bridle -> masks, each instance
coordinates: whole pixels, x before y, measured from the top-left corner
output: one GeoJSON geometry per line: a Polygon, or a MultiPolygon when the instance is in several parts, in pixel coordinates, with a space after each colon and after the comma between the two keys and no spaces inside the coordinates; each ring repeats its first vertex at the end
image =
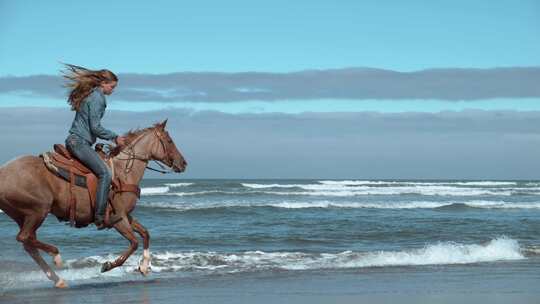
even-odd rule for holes
{"type": "MultiPolygon", "coordinates": [[[[124,173],[127,174],[131,171],[135,160],[140,160],[146,162],[153,161],[159,165],[163,170],[152,168],[147,165],[146,168],[164,174],[175,173],[172,169],[158,160],[152,159],[150,154],[146,153],[142,155],[137,155],[134,150],[134,145],[146,135],[147,135],[146,131],[130,143],[127,147],[120,150],[120,153],[127,154],[127,158],[115,158],[121,160],[128,160],[124,169],[124,173]]],[[[174,162],[173,157],[170,150],[170,141],[166,140],[163,133],[155,128],[153,128],[153,132],[159,140],[161,146],[166,154],[166,162],[173,164],[174,162]]]]}

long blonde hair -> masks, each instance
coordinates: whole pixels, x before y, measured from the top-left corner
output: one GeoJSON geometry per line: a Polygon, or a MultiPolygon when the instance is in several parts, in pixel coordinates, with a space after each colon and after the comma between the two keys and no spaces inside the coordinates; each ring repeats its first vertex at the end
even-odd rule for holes
{"type": "Polygon", "coordinates": [[[91,70],[78,66],[70,64],[64,64],[66,69],[62,71],[64,78],[69,79],[65,86],[71,89],[67,103],[71,106],[71,110],[78,111],[83,101],[91,92],[94,88],[99,86],[103,81],[118,81],[117,76],[109,70],[104,69],[100,70],[91,70]]]}

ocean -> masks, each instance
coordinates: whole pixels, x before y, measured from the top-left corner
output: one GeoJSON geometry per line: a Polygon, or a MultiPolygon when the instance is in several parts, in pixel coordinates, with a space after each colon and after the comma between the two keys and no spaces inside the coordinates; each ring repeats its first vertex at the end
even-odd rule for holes
{"type": "Polygon", "coordinates": [[[99,303],[115,290],[126,297],[107,302],[176,303],[180,295],[184,303],[273,302],[289,299],[293,302],[354,302],[359,299],[394,301],[401,294],[410,295],[412,302],[431,299],[430,303],[491,297],[495,304],[518,294],[523,303],[540,303],[538,287],[540,282],[540,181],[393,180],[260,180],[147,179],[142,182],[142,195],[133,214],[151,233],[151,274],[145,278],[136,271],[142,252],[142,241],[137,252],[121,267],[106,273],[100,273],[101,264],[114,258],[129,245],[115,230],[97,231],[93,226],[83,229],[71,228],[50,215],[38,232],[39,238],[58,247],[66,265],[57,272],[70,286],[69,291],[56,290],[15,239],[18,226],[4,214],[0,212],[0,298],[12,303],[51,301],[77,303],[94,303],[81,295],[96,294],[95,302],[99,303]]]}

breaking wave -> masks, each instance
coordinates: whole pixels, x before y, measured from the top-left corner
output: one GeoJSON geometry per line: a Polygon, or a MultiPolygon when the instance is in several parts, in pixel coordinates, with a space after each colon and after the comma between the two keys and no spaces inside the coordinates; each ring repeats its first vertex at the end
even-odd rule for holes
{"type": "MultiPolygon", "coordinates": [[[[346,251],[338,253],[278,252],[249,251],[234,253],[200,252],[164,252],[152,253],[151,268],[153,273],[169,273],[174,272],[212,274],[217,273],[223,274],[230,273],[277,270],[285,270],[289,271],[306,270],[406,266],[437,265],[470,264],[525,259],[523,252],[528,250],[521,248],[516,240],[504,237],[500,237],[483,244],[465,244],[450,242],[444,242],[427,245],[421,248],[398,251],[382,251],[360,252],[346,251]]],[[[56,272],[69,282],[84,280],[99,280],[108,279],[113,281],[126,276],[135,276],[141,255],[135,255],[129,258],[123,266],[106,273],[100,273],[101,265],[105,262],[114,259],[115,255],[95,256],[80,259],[66,261],[66,268],[56,272]]],[[[6,273],[0,277],[0,281],[8,285],[13,285],[17,282],[48,281],[41,271],[28,271],[15,273],[6,273]]]]}
{"type": "Polygon", "coordinates": [[[516,194],[534,195],[538,194],[539,187],[507,187],[516,183],[514,182],[461,182],[452,184],[438,183],[411,183],[395,182],[388,184],[390,182],[352,181],[322,181],[318,184],[264,184],[242,183],[243,187],[256,190],[264,190],[266,194],[285,195],[326,196],[340,197],[370,195],[404,195],[408,194],[413,195],[438,196],[478,196],[482,195],[499,196],[508,196],[516,194]],[[488,185],[496,185],[499,187],[488,187],[488,185]],[[485,187],[473,187],[481,185],[485,187]],[[286,189],[289,191],[282,191],[286,189]]]}
{"type": "Polygon", "coordinates": [[[510,186],[517,185],[517,182],[507,181],[478,181],[456,182],[449,182],[445,181],[437,182],[428,182],[398,181],[377,181],[361,180],[357,181],[353,180],[333,181],[323,180],[318,183],[329,185],[344,185],[348,186],[361,185],[394,185],[398,184],[405,185],[453,185],[476,186],[510,186]]]}
{"type": "Polygon", "coordinates": [[[445,201],[441,202],[433,201],[384,202],[347,202],[325,201],[303,202],[288,201],[278,202],[256,203],[244,203],[236,201],[221,201],[209,203],[201,203],[165,202],[150,202],[144,201],[140,202],[138,206],[143,207],[162,208],[181,210],[194,210],[222,208],[269,207],[291,209],[324,208],[360,208],[383,209],[434,209],[443,208],[447,210],[464,208],[495,209],[540,209],[540,202],[512,202],[500,201],[473,200],[460,202],[456,201],[452,202],[445,201]]]}
{"type": "Polygon", "coordinates": [[[163,253],[153,254],[152,269],[156,272],[185,271],[204,270],[232,272],[271,270],[310,270],[399,266],[432,265],[467,264],[486,262],[492,262],[504,260],[517,260],[525,258],[517,241],[505,237],[492,240],[485,244],[464,244],[447,242],[428,245],[423,248],[400,251],[386,251],[360,252],[346,251],[339,253],[274,252],[252,251],[226,254],[213,252],[163,253]]]}
{"type": "Polygon", "coordinates": [[[312,183],[271,183],[267,184],[261,183],[236,183],[229,184],[224,187],[201,189],[201,191],[193,191],[194,188],[187,188],[195,183],[184,182],[174,183],[165,183],[164,186],[146,187],[141,188],[141,194],[145,196],[165,195],[176,196],[236,195],[240,196],[255,195],[304,196],[338,197],[409,195],[436,196],[491,196],[540,195],[540,188],[537,184],[512,182],[508,181],[477,181],[455,182],[426,182],[370,181],[355,181],[351,180],[339,181],[323,181],[312,183]]]}
{"type": "Polygon", "coordinates": [[[195,183],[189,183],[182,182],[178,183],[167,183],[164,185],[171,187],[185,187],[193,185],[195,183]]]}
{"type": "Polygon", "coordinates": [[[165,187],[145,187],[141,188],[141,195],[153,195],[166,193],[168,192],[170,188],[167,186],[163,186],[165,187]]]}

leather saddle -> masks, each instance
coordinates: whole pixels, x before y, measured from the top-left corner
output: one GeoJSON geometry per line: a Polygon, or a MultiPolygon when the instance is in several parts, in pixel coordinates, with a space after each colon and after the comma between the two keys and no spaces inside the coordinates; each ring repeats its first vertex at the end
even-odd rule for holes
{"type": "MultiPolygon", "coordinates": [[[[54,144],[53,147],[54,151],[62,156],[66,159],[73,162],[72,163],[72,164],[79,173],[84,174],[92,173],[93,172],[89,169],[83,164],[75,157],[74,157],[64,145],[60,144],[54,144]]],[[[100,156],[104,161],[108,160],[105,154],[104,154],[102,150],[97,147],[96,146],[96,150],[100,156]]]]}
{"type": "MultiPolygon", "coordinates": [[[[43,159],[46,166],[51,172],[70,183],[69,194],[69,220],[71,226],[82,227],[86,225],[76,223],[76,217],[77,201],[74,192],[75,186],[87,188],[89,200],[91,205],[92,214],[94,214],[98,179],[96,175],[68,151],[64,145],[60,144],[53,144],[54,152],[47,152],[40,155],[43,159]]],[[[112,189],[109,193],[108,205],[106,210],[105,219],[106,224],[109,222],[110,214],[112,210],[112,206],[111,202],[115,195],[120,192],[132,192],[136,194],[139,199],[140,195],[140,189],[137,185],[125,184],[115,177],[113,172],[113,179],[111,185],[112,189]]],[[[95,149],[106,164],[110,158],[103,152],[101,144],[97,144],[95,149]]]]}

